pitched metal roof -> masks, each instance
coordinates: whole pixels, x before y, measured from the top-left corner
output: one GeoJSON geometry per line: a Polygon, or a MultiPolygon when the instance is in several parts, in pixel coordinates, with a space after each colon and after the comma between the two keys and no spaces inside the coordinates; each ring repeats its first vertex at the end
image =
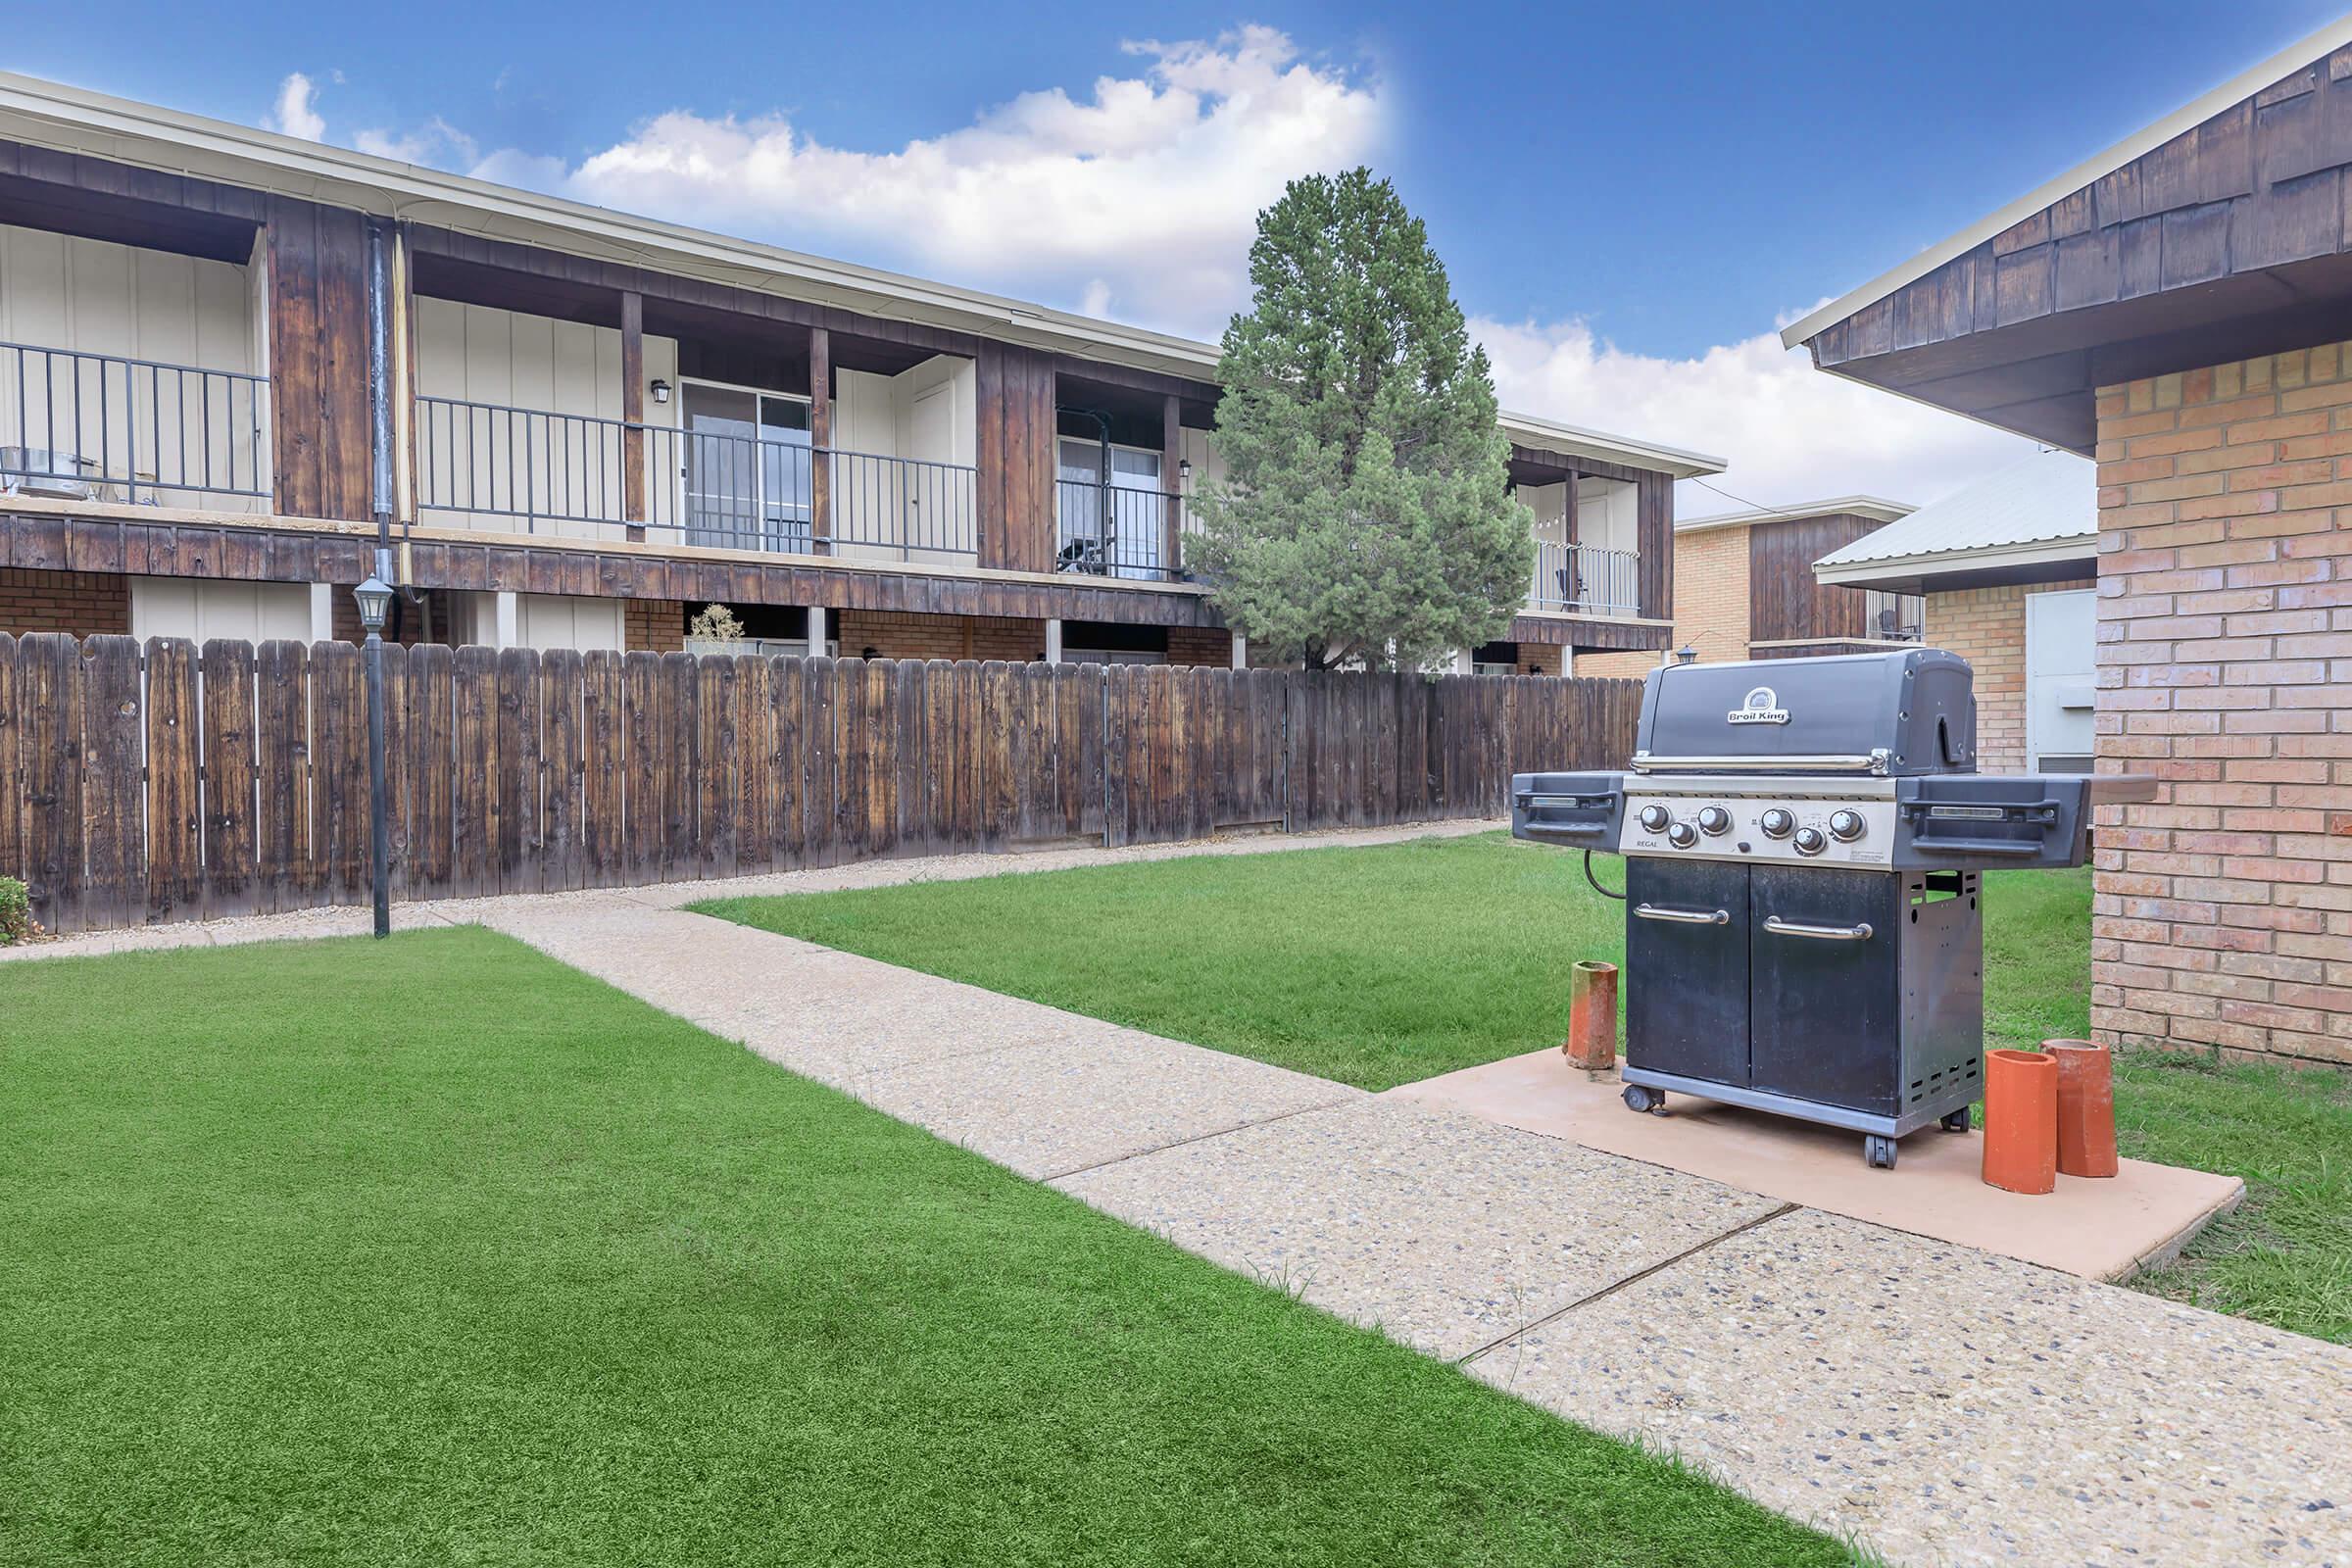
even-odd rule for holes
{"type": "MultiPolygon", "coordinates": [[[[995,339],[1202,381],[1214,381],[1217,345],[612,210],[15,74],[0,70],[0,138],[220,182],[856,311],[889,319],[920,321],[995,339]]],[[[1506,411],[1497,421],[1511,438],[1532,448],[1690,477],[1723,471],[1724,459],[1506,411]]]]}
{"type": "Polygon", "coordinates": [[[1911,577],[1998,564],[2094,558],[2097,538],[2096,466],[2064,451],[2045,450],[2025,459],[1838,549],[1814,564],[1817,576],[1825,582],[1859,583],[1882,577],[1911,577]]]}

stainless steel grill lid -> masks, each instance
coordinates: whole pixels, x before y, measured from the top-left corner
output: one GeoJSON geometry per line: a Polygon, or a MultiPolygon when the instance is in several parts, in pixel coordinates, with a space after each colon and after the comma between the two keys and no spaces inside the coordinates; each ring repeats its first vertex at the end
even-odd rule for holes
{"type": "Polygon", "coordinates": [[[1638,772],[1867,773],[1895,776],[1976,771],[1975,711],[1970,665],[1940,650],[1916,648],[1888,652],[1740,663],[1670,665],[1651,670],[1646,678],[1633,765],[1638,772]]]}

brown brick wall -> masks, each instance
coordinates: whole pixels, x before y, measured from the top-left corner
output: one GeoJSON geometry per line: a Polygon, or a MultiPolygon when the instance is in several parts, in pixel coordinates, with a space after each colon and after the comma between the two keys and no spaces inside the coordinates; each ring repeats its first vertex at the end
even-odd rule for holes
{"type": "MultiPolygon", "coordinates": [[[[1749,529],[1744,526],[1726,526],[1676,535],[1674,584],[1676,606],[1674,647],[1694,646],[1703,662],[1739,661],[1749,657],[1750,557],[1749,529]]],[[[1575,674],[1642,678],[1660,660],[1655,650],[1584,655],[1575,661],[1575,674]]]]}
{"type": "Polygon", "coordinates": [[[1167,661],[1170,664],[1229,667],[1232,660],[1232,635],[1229,630],[1217,628],[1174,627],[1169,629],[1167,661]]]}
{"type": "Polygon", "coordinates": [[[2159,804],[2111,809],[2096,852],[2092,1023],[2100,1040],[2352,1063],[2352,345],[2331,345],[2103,388],[2098,393],[2100,659],[2097,757],[2102,770],[2151,772],[2159,781],[2159,804]]]}
{"type": "Polygon", "coordinates": [[[127,635],[130,625],[128,579],[121,574],[23,568],[0,568],[0,631],[20,636],[34,633],[64,633],[81,637],[97,635],[127,635]]]}
{"type": "Polygon", "coordinates": [[[2092,587],[2086,579],[2057,583],[1989,587],[1927,595],[1925,602],[1923,643],[1966,658],[1974,671],[1979,767],[1985,772],[2027,772],[2025,617],[2029,594],[2092,587]]]}
{"type": "Polygon", "coordinates": [[[625,651],[677,652],[684,648],[685,610],[681,602],[630,599],[623,607],[623,645],[625,651]]]}
{"type": "Polygon", "coordinates": [[[1045,648],[1045,623],[1039,619],[968,616],[912,612],[844,611],[836,612],[838,646],[842,656],[857,657],[872,647],[875,657],[892,659],[999,661],[1025,662],[1041,661],[1045,648]]]}

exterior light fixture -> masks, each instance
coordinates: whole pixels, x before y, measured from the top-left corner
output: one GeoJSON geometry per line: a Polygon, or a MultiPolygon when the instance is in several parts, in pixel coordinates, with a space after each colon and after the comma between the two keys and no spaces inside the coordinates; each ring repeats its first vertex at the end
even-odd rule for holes
{"type": "Polygon", "coordinates": [[[1191,480],[1193,466],[1188,458],[1181,458],[1178,466],[1180,482],[1191,480]]]}
{"type": "Polygon", "coordinates": [[[1688,664],[1694,662],[1698,656],[1694,645],[1687,643],[1684,647],[1676,651],[1675,657],[1678,662],[1688,664]]]}
{"type": "Polygon", "coordinates": [[[650,390],[654,403],[658,405],[665,405],[670,401],[671,389],[670,383],[666,379],[657,378],[650,383],[650,390]]]}
{"type": "Polygon", "coordinates": [[[380,633],[385,623],[394,590],[373,572],[353,590],[362,625],[371,637],[380,633]]]}

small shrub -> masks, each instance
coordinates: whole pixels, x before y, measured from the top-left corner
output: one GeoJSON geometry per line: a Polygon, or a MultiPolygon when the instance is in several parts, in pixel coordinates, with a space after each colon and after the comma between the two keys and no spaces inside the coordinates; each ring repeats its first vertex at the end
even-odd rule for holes
{"type": "Polygon", "coordinates": [[[746,635],[744,626],[726,605],[713,603],[692,618],[688,630],[689,638],[697,640],[729,642],[742,640],[746,635]]]}
{"type": "Polygon", "coordinates": [[[31,940],[40,930],[31,917],[28,891],[24,882],[14,878],[0,877],[0,947],[31,940]]]}

